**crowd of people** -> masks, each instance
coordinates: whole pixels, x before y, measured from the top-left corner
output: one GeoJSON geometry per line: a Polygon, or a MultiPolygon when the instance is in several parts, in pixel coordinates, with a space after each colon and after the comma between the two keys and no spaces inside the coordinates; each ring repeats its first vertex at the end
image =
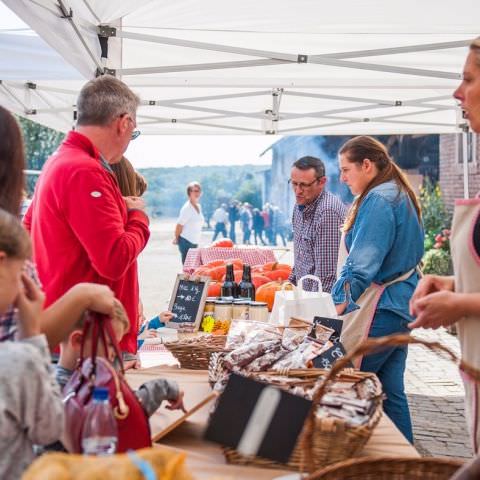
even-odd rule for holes
{"type": "Polygon", "coordinates": [[[215,241],[220,234],[231,239],[235,243],[237,243],[236,226],[239,225],[242,233],[242,238],[238,239],[242,244],[249,245],[262,245],[277,246],[280,240],[284,248],[291,237],[291,225],[283,211],[277,206],[271,203],[265,203],[263,209],[255,208],[248,202],[243,203],[233,199],[229,204],[223,203],[216,209],[211,219],[214,223],[214,233],[212,241],[215,241]]]}
{"type": "MultiPolygon", "coordinates": [[[[0,106],[0,341],[0,478],[17,479],[34,458],[34,446],[69,447],[64,430],[65,402],[60,387],[71,382],[80,358],[93,352],[107,362],[116,357],[118,342],[122,353],[118,360],[135,363],[142,307],[139,297],[137,258],[149,239],[149,222],[141,196],[147,185],[123,156],[130,141],[138,136],[136,113],[140,100],[123,82],[109,75],[88,82],[81,90],[77,103],[77,124],[45,165],[22,225],[19,220],[24,186],[25,155],[20,129],[13,115],[0,106]],[[95,329],[85,331],[86,311],[103,314],[113,336],[97,350],[95,329]],[[51,355],[61,345],[57,366],[52,370],[51,355]]],[[[427,276],[420,280],[417,268],[423,253],[423,228],[420,208],[407,178],[391,158],[385,146],[372,137],[360,136],[347,141],[339,150],[340,179],[348,186],[356,199],[349,210],[325,188],[327,184],[323,162],[315,157],[302,157],[293,164],[289,180],[297,201],[293,215],[294,263],[291,281],[296,284],[302,276],[313,273],[321,278],[324,290],[331,292],[339,316],[345,323],[342,339],[348,348],[365,338],[409,331],[412,327],[436,327],[458,323],[463,360],[479,370],[480,302],[479,284],[480,232],[480,199],[462,200],[456,203],[451,240],[455,276],[449,277],[427,276]]],[[[360,370],[376,372],[384,388],[384,410],[409,441],[413,439],[408,403],[404,391],[404,372],[408,350],[404,347],[392,347],[361,359],[360,370]]],[[[234,202],[219,208],[216,233],[235,237],[235,223],[241,222],[244,243],[251,241],[252,228],[257,241],[275,244],[281,219],[275,206],[267,205],[262,211],[234,202]]],[[[461,84],[455,94],[473,130],[480,133],[480,37],[471,44],[461,84]]],[[[188,200],[182,209],[173,240],[181,249],[198,243],[198,226],[204,224],[200,204],[201,186],[196,182],[187,186],[188,200]]],[[[183,408],[182,394],[176,383],[155,379],[141,386],[135,393],[145,414],[151,414],[166,399],[172,408],[183,408]]],[[[465,368],[466,409],[469,428],[476,453],[480,440],[478,386],[465,368]]],[[[164,311],[156,321],[168,320],[170,313],[164,311]]]]}

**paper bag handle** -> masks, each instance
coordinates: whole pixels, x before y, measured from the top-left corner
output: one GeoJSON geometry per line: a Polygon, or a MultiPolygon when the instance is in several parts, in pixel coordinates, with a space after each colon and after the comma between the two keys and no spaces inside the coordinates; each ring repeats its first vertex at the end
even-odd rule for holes
{"type": "Polygon", "coordinates": [[[305,292],[303,285],[304,280],[309,279],[318,283],[318,293],[322,293],[323,291],[322,283],[319,277],[318,277],[314,275],[308,274],[302,277],[301,277],[299,281],[298,282],[298,286],[295,292],[297,299],[302,298],[303,296],[303,292],[305,292]]]}

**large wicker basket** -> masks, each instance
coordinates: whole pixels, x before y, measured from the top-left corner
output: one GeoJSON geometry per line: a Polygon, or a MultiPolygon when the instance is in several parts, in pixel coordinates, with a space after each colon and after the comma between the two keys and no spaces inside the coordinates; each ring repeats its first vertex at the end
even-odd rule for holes
{"type": "Polygon", "coordinates": [[[351,480],[448,480],[462,466],[463,461],[458,459],[440,458],[400,458],[380,457],[376,458],[366,457],[368,458],[351,459],[328,467],[309,476],[304,480],[342,480],[346,479],[351,480]]]}
{"type": "MultiPolygon", "coordinates": [[[[284,468],[314,472],[334,463],[346,460],[360,451],[368,440],[382,413],[380,398],[378,407],[367,424],[359,427],[348,427],[341,421],[326,419],[319,419],[316,414],[316,409],[312,407],[288,464],[281,466],[284,468]]],[[[420,344],[434,351],[442,353],[454,362],[475,381],[480,382],[480,372],[464,362],[459,360],[453,352],[438,342],[427,341],[403,334],[399,334],[373,339],[368,339],[359,345],[344,357],[338,360],[323,380],[313,399],[313,406],[318,405],[330,383],[346,374],[344,369],[352,359],[389,347],[413,344],[420,344]]],[[[229,462],[240,464],[252,464],[267,467],[279,467],[274,462],[254,457],[243,457],[234,450],[226,449],[225,454],[229,462]]],[[[374,476],[365,478],[385,479],[408,478],[408,477],[376,476],[374,471],[374,476]]],[[[436,471],[435,462],[427,461],[423,466],[425,472],[431,464],[432,471],[436,471]]],[[[335,478],[355,479],[359,477],[345,475],[341,477],[324,477],[335,478]]],[[[439,477],[422,475],[422,480],[446,477],[439,477]]],[[[360,375],[373,375],[359,372],[354,373],[360,375]]],[[[375,466],[371,463],[370,467],[374,470],[375,466]]],[[[408,466],[411,459],[406,459],[408,466]]],[[[420,462],[418,458],[413,462],[420,462]]],[[[421,478],[413,476],[412,479],[421,478]]],[[[446,464],[452,463],[448,460],[446,464]]],[[[400,459],[400,464],[404,459],[400,459]]]]}
{"type": "MultiPolygon", "coordinates": [[[[368,422],[359,426],[350,426],[343,420],[339,419],[315,417],[315,423],[313,441],[313,452],[315,469],[355,456],[362,449],[369,439],[382,414],[381,402],[382,396],[381,384],[374,374],[355,371],[348,369],[339,374],[338,379],[345,381],[359,381],[368,377],[374,382],[375,388],[374,410],[368,422]]],[[[285,468],[297,471],[301,470],[305,462],[304,453],[305,427],[298,439],[294,450],[287,464],[283,465],[270,460],[257,457],[245,457],[234,449],[224,448],[225,457],[229,463],[244,465],[254,465],[265,468],[285,468]]],[[[298,379],[298,384],[308,388],[314,384],[317,380],[328,376],[329,372],[322,369],[289,370],[288,376],[298,379]]],[[[249,375],[254,378],[259,375],[267,376],[269,384],[280,386],[276,378],[282,376],[277,372],[262,372],[249,375]]]]}
{"type": "Polygon", "coordinates": [[[182,368],[196,370],[207,370],[209,365],[210,357],[212,353],[221,352],[226,352],[225,346],[227,337],[223,335],[219,336],[211,335],[205,335],[196,337],[167,343],[165,345],[170,352],[178,359],[182,368]]]}

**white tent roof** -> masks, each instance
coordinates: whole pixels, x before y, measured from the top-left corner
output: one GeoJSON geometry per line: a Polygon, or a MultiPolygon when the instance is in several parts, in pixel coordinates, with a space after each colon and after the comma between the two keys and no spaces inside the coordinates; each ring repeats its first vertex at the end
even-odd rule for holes
{"type": "MultiPolygon", "coordinates": [[[[228,0],[178,0],[174,3],[150,0],[1,0],[40,36],[27,39],[32,51],[25,51],[16,71],[0,69],[0,100],[21,114],[29,114],[36,120],[62,130],[71,127],[75,100],[79,87],[98,70],[114,73],[130,85],[141,97],[144,104],[138,112],[138,124],[144,134],[166,134],[277,133],[283,134],[433,133],[458,131],[458,123],[462,122],[451,94],[458,82],[470,40],[479,35],[480,2],[476,0],[391,0],[337,0],[331,3],[312,0],[243,0],[239,3],[228,0]],[[48,50],[44,42],[57,52],[42,56],[32,48],[34,44],[48,50]],[[60,55],[68,63],[64,70],[56,68],[60,55]],[[99,33],[108,49],[102,57],[99,33]]],[[[9,32],[9,44],[0,35],[0,64],[19,47],[21,35],[9,32]]]]}

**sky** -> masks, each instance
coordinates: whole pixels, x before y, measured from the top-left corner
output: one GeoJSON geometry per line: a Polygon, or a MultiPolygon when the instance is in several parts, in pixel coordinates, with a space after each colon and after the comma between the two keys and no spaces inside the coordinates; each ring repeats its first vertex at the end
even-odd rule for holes
{"type": "Polygon", "coordinates": [[[155,167],[165,167],[225,165],[239,165],[243,164],[266,165],[271,164],[271,150],[260,158],[260,154],[272,144],[279,140],[283,136],[266,135],[262,136],[246,135],[210,135],[206,136],[196,135],[183,136],[179,135],[151,136],[140,136],[132,141],[125,155],[136,168],[155,167]]]}

